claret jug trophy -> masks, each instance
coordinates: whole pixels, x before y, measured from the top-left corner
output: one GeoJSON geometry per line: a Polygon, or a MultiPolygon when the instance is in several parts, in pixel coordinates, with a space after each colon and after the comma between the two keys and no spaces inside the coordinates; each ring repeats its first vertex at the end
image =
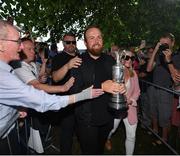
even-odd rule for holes
{"type": "MultiPolygon", "coordinates": [[[[110,111],[114,113],[112,114],[116,117],[114,118],[122,118],[120,117],[125,116],[127,115],[127,111],[128,107],[127,106],[127,102],[126,97],[122,94],[118,93],[116,94],[112,94],[111,101],[110,99],[109,105],[110,111]]],[[[122,52],[116,51],[115,53],[116,59],[116,63],[112,68],[112,77],[114,82],[120,83],[124,83],[124,67],[122,63],[122,56],[123,56],[125,52],[123,50],[122,52]]]]}

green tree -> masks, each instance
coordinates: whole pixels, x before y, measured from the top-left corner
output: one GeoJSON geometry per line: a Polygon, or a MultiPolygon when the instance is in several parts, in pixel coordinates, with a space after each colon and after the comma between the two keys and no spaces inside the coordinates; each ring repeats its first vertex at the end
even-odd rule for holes
{"type": "Polygon", "coordinates": [[[95,24],[99,25],[102,29],[104,34],[105,44],[108,48],[112,42],[118,44],[126,46],[129,45],[138,45],[142,39],[144,39],[151,43],[157,40],[162,33],[166,31],[174,33],[178,44],[180,40],[180,19],[178,18],[180,13],[180,1],[172,0],[99,0],[97,1],[91,0],[29,0],[31,1],[24,0],[0,0],[0,10],[1,18],[7,18],[8,16],[12,17],[23,30],[31,32],[35,36],[46,35],[50,31],[51,38],[50,39],[51,42],[59,40],[65,32],[71,31],[77,34],[78,37],[81,38],[84,30],[87,25],[91,24],[95,24]]]}

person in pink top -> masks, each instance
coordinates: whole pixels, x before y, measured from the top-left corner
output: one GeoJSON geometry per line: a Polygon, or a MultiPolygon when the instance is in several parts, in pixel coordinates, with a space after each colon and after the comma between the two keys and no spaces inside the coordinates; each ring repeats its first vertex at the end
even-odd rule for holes
{"type": "MultiPolygon", "coordinates": [[[[138,79],[137,75],[135,71],[132,67],[132,64],[135,58],[134,59],[134,54],[130,51],[125,51],[125,55],[126,54],[123,58],[124,70],[124,75],[125,83],[127,90],[126,94],[128,109],[127,116],[124,118],[123,119],[124,125],[125,123],[126,135],[126,139],[125,143],[126,153],[128,155],[132,155],[134,151],[135,142],[136,134],[136,130],[138,121],[137,114],[137,101],[139,97],[140,93],[140,91],[138,79]]],[[[121,118],[119,119],[114,119],[114,126],[112,130],[110,132],[106,143],[106,147],[109,151],[110,150],[112,149],[111,140],[110,140],[112,135],[116,130],[118,127],[121,120],[121,118]]]]}

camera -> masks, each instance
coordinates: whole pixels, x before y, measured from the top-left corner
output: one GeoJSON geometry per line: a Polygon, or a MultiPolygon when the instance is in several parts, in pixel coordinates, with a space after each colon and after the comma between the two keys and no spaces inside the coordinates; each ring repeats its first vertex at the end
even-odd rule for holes
{"type": "Polygon", "coordinates": [[[169,45],[166,43],[162,44],[159,46],[159,51],[162,51],[160,52],[167,50],[165,49],[169,49],[169,45]]]}
{"type": "Polygon", "coordinates": [[[160,45],[158,50],[160,63],[161,65],[166,66],[165,59],[165,55],[164,57],[163,51],[166,51],[164,50],[169,49],[169,45],[166,43],[160,45]]]}
{"type": "Polygon", "coordinates": [[[162,44],[158,47],[160,48],[158,50],[160,57],[161,55],[164,56],[163,51],[166,51],[164,50],[169,49],[169,45],[166,43],[162,44]]]}

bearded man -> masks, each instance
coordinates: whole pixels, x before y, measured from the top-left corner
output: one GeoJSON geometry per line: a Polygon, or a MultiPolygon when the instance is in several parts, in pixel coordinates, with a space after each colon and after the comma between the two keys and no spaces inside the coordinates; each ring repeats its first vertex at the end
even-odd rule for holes
{"type": "MultiPolygon", "coordinates": [[[[78,139],[80,143],[82,154],[103,154],[105,142],[107,138],[108,134],[113,126],[113,119],[111,115],[108,110],[108,105],[110,98],[110,94],[106,93],[95,100],[87,100],[83,103],[79,103],[75,109],[75,114],[77,121],[77,127],[78,139]],[[86,105],[83,104],[86,103],[86,105]]],[[[82,64],[77,68],[72,70],[71,73],[75,78],[75,82],[72,88],[73,93],[77,92],[83,88],[93,85],[94,88],[98,88],[100,87],[104,88],[104,82],[111,81],[112,77],[112,67],[115,63],[115,60],[110,56],[106,54],[102,53],[103,49],[103,39],[101,31],[98,26],[88,26],[84,33],[84,41],[87,48],[87,51],[80,56],[82,60],[82,64]]],[[[123,84],[113,84],[113,85],[106,87],[105,91],[110,93],[114,93],[114,94],[119,92],[123,94],[125,92],[125,88],[123,84]]]]}

